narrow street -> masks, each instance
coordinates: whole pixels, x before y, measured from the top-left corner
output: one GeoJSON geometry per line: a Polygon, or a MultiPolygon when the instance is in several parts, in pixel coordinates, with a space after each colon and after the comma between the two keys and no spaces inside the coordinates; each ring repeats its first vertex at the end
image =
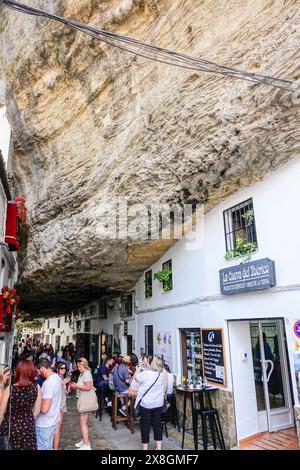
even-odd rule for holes
{"type": "MultiPolygon", "coordinates": [[[[89,427],[91,446],[93,450],[139,450],[142,448],[140,430],[139,424],[135,426],[133,435],[129,430],[124,423],[119,423],[116,431],[112,428],[110,416],[105,409],[100,423],[99,416],[96,420],[94,413],[90,418],[90,422],[89,427]]],[[[75,450],[74,444],[80,441],[81,437],[79,421],[79,417],[76,406],[76,398],[73,396],[67,400],[67,407],[68,411],[65,415],[61,436],[60,445],[60,450],[75,450]]],[[[163,441],[163,450],[181,450],[180,440],[182,436],[170,425],[168,425],[168,439],[164,434],[163,441]]],[[[192,439],[187,436],[185,442],[185,449],[192,449],[192,439]]],[[[150,439],[150,443],[149,450],[154,449],[155,445],[154,441],[150,439]]]]}
{"type": "Polygon", "coordinates": [[[0,0],[0,226],[0,447],[18,450],[51,450],[59,445],[54,433],[63,413],[59,450],[76,450],[75,444],[82,442],[82,450],[113,451],[163,450],[171,455],[199,453],[201,459],[207,450],[243,450],[300,450],[300,252],[299,248],[300,158],[299,0],[278,1],[262,0],[117,0],[109,1],[77,0],[0,0]]]}

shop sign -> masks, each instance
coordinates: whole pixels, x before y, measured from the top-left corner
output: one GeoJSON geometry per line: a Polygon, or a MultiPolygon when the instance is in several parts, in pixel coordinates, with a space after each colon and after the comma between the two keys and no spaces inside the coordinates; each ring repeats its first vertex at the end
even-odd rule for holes
{"type": "Polygon", "coordinates": [[[222,387],[226,387],[226,371],[224,355],[224,344],[223,329],[217,328],[213,328],[209,329],[203,328],[205,329],[201,329],[202,341],[202,358],[203,374],[206,378],[208,383],[213,385],[217,385],[222,387]]]}
{"type": "Polygon", "coordinates": [[[126,320],[124,323],[124,334],[125,336],[128,335],[128,323],[126,320]]]}
{"type": "Polygon", "coordinates": [[[274,262],[268,258],[253,261],[222,269],[219,271],[220,281],[220,287],[222,295],[230,295],[268,289],[276,285],[275,264],[274,262]]]}

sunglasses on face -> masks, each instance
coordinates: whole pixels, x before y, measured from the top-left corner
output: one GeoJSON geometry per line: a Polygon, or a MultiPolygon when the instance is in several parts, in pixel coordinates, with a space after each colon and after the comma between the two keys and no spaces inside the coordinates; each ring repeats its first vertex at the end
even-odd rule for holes
{"type": "Polygon", "coordinates": [[[59,370],[66,370],[66,367],[60,367],[59,370]]]}

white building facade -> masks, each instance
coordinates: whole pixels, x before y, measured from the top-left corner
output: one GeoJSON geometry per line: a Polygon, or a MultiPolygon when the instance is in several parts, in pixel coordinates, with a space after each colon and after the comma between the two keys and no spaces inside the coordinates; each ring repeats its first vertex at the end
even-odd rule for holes
{"type": "Polygon", "coordinates": [[[31,339],[33,343],[38,342],[42,344],[51,344],[56,352],[63,346],[67,345],[75,340],[75,332],[73,324],[67,315],[57,317],[45,318],[38,319],[41,321],[42,325],[39,330],[35,329],[25,328],[22,331],[22,338],[26,340],[31,339]]]}
{"type": "Polygon", "coordinates": [[[300,251],[298,210],[300,203],[300,160],[295,158],[261,181],[239,191],[224,200],[205,215],[202,247],[196,250],[188,250],[184,240],[179,241],[165,253],[161,259],[150,267],[135,286],[138,309],[136,313],[136,349],[151,354],[163,354],[180,383],[183,376],[194,381],[203,371],[210,383],[218,387],[218,404],[222,412],[224,430],[230,446],[252,435],[265,431],[273,431],[294,426],[293,406],[299,404],[300,390],[300,251]],[[225,260],[225,254],[237,246],[241,238],[246,239],[253,251],[247,263],[242,255],[225,260]],[[154,274],[169,266],[172,270],[172,289],[167,292],[163,291],[161,282],[153,279],[154,274]]]}
{"type": "Polygon", "coordinates": [[[95,365],[99,363],[103,352],[110,354],[116,352],[122,355],[136,353],[135,316],[136,304],[134,292],[129,292],[121,296],[114,296],[90,303],[71,313],[71,317],[76,333],[76,349],[78,353],[86,358],[95,365]]]}

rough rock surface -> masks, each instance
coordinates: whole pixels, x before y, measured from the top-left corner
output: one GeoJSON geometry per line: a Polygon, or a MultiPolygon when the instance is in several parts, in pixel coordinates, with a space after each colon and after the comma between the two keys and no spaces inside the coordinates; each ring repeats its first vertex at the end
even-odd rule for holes
{"type": "MultiPolygon", "coordinates": [[[[176,68],[140,59],[133,61],[131,56],[62,25],[1,8],[0,28],[2,41],[1,70],[6,82],[6,99],[15,142],[14,161],[16,193],[26,197],[29,216],[24,239],[20,283],[26,308],[31,311],[63,311],[105,292],[130,288],[145,268],[165,251],[171,242],[138,243],[134,240],[103,240],[99,229],[102,202],[126,197],[130,203],[171,202],[205,202],[210,206],[237,189],[261,178],[299,152],[299,108],[292,104],[290,93],[271,87],[176,68]]],[[[170,48],[250,71],[274,75],[293,80],[299,80],[299,0],[233,0],[226,2],[219,0],[62,0],[30,0],[30,4],[64,16],[170,48]]]]}

